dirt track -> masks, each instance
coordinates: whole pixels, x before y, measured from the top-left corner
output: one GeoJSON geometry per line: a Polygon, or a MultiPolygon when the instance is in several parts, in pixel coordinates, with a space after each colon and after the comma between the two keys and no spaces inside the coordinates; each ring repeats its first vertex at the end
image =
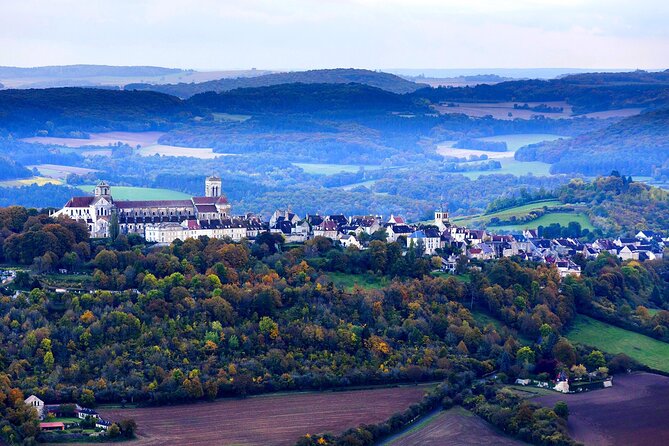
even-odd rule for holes
{"type": "Polygon", "coordinates": [[[587,445],[641,445],[648,446],[669,444],[669,378],[663,376],[645,373],[614,377],[612,388],[588,392],[583,394],[553,395],[540,397],[533,400],[550,407],[560,400],[566,401],[570,410],[569,423],[569,432],[574,439],[587,445]]]}
{"type": "Polygon", "coordinates": [[[396,388],[338,392],[306,393],[263,396],[239,400],[221,400],[209,403],[151,408],[100,410],[103,416],[113,420],[133,417],[138,425],[138,440],[132,442],[131,446],[173,445],[293,445],[300,436],[309,433],[340,432],[363,423],[373,423],[383,421],[421,399],[426,389],[423,385],[396,388]]]}

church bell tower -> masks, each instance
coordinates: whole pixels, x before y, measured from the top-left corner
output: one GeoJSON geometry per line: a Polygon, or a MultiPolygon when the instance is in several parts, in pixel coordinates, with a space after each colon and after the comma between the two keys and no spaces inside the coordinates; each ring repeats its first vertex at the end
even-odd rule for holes
{"type": "Polygon", "coordinates": [[[221,197],[222,182],[221,178],[216,176],[211,176],[206,179],[205,184],[205,197],[221,197]]]}

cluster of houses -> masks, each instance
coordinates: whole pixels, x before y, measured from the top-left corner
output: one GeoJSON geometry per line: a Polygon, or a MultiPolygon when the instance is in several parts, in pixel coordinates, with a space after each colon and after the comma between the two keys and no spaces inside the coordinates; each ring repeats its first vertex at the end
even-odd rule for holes
{"type": "Polygon", "coordinates": [[[79,423],[56,421],[49,421],[50,419],[67,418],[71,417],[72,415],[81,420],[91,419],[95,421],[95,427],[105,431],[111,426],[111,422],[102,418],[96,410],[83,407],[77,404],[71,405],[51,404],[47,404],[35,395],[31,395],[23,401],[25,404],[36,409],[40,422],[40,429],[45,431],[54,430],[64,430],[79,423]],[[65,411],[67,406],[67,414],[65,411]]]}
{"type": "Polygon", "coordinates": [[[537,230],[529,229],[517,234],[504,235],[491,233],[485,230],[462,227],[451,224],[446,211],[436,210],[434,216],[434,223],[430,225],[408,224],[403,217],[392,215],[386,221],[379,216],[357,216],[347,217],[341,214],[325,216],[309,215],[303,218],[289,211],[275,211],[269,222],[269,231],[283,235],[287,242],[301,242],[320,236],[339,241],[345,247],[354,246],[364,250],[365,235],[370,236],[381,230],[385,231],[386,242],[405,241],[407,248],[415,248],[427,255],[450,253],[442,256],[443,269],[452,272],[456,269],[458,253],[466,255],[469,259],[488,260],[514,256],[529,260],[555,265],[563,277],[571,274],[580,275],[580,267],[572,260],[578,253],[588,259],[596,258],[601,252],[607,252],[624,260],[650,260],[662,258],[664,247],[669,241],[658,233],[650,231],[641,231],[632,238],[600,239],[590,243],[583,243],[577,239],[567,238],[544,239],[540,237],[537,230]]]}
{"type": "Polygon", "coordinates": [[[109,185],[104,182],[98,183],[93,196],[73,197],[55,216],[66,215],[73,219],[85,221],[92,237],[109,237],[116,230],[122,234],[140,234],[149,242],[169,244],[178,239],[182,240],[204,236],[212,238],[227,238],[237,241],[254,238],[264,231],[281,234],[288,243],[300,243],[316,237],[325,237],[339,242],[345,247],[354,246],[362,250],[371,236],[378,237],[379,231],[384,230],[387,243],[401,241],[427,255],[442,254],[443,269],[455,271],[459,254],[465,254],[469,259],[484,260],[513,256],[555,265],[562,275],[580,274],[580,268],[572,259],[579,253],[588,258],[593,258],[603,252],[608,252],[625,260],[643,260],[660,258],[668,239],[650,231],[641,231],[632,238],[605,239],[586,244],[571,238],[541,239],[535,229],[512,235],[499,235],[482,230],[459,227],[450,223],[447,211],[435,210],[433,225],[409,224],[403,217],[391,215],[387,220],[378,215],[346,216],[341,214],[329,215],[307,215],[303,218],[289,210],[276,210],[268,222],[254,215],[232,216],[230,204],[222,193],[222,179],[213,175],[205,180],[204,196],[183,200],[126,201],[114,199],[109,185]]]}

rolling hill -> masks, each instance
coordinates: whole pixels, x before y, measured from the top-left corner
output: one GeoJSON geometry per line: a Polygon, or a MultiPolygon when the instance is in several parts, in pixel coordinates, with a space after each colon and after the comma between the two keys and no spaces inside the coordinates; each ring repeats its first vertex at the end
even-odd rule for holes
{"type": "Polygon", "coordinates": [[[649,176],[655,174],[654,169],[663,166],[669,158],[669,108],[656,110],[627,118],[599,130],[592,131],[570,139],[564,139],[527,146],[517,151],[515,156],[518,161],[541,161],[553,164],[551,171],[555,173],[580,173],[588,175],[605,174],[615,170],[628,174],[649,176]]]}
{"type": "Polygon", "coordinates": [[[242,88],[220,93],[210,92],[198,94],[186,101],[193,106],[220,112],[248,114],[261,113],[292,113],[349,112],[354,113],[380,111],[408,112],[413,111],[429,111],[426,107],[417,103],[410,97],[397,94],[372,86],[352,83],[318,84],[293,83],[253,88],[242,88]]]}
{"type": "Polygon", "coordinates": [[[503,82],[492,85],[485,84],[456,88],[421,89],[412,94],[418,97],[424,97],[435,103],[448,102],[538,102],[565,101],[573,107],[573,112],[577,114],[625,108],[649,108],[669,105],[669,70],[660,72],[652,72],[640,71],[620,73],[590,73],[573,75],[551,80],[520,80],[503,82]]]}
{"type": "Polygon", "coordinates": [[[241,88],[265,87],[282,84],[300,83],[309,84],[340,84],[357,83],[379,88],[388,91],[401,94],[413,92],[427,85],[418,84],[389,73],[357,69],[326,69],[297,72],[274,73],[255,77],[243,77],[231,79],[226,79],[197,83],[186,83],[159,85],[141,83],[129,84],[125,86],[125,90],[147,90],[160,92],[184,98],[190,97],[200,93],[211,92],[223,92],[241,88]]]}

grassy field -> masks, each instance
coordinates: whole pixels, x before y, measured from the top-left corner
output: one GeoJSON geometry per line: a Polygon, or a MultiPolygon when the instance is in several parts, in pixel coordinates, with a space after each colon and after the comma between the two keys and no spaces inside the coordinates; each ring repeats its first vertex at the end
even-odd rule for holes
{"type": "Polygon", "coordinates": [[[358,165],[336,164],[301,163],[292,163],[293,165],[302,169],[307,173],[321,175],[331,175],[339,173],[353,173],[358,172],[362,167],[366,170],[376,170],[381,168],[381,166],[375,165],[358,165]]]}
{"type": "Polygon", "coordinates": [[[571,329],[567,334],[567,338],[574,342],[593,346],[612,354],[624,353],[641,363],[658,370],[669,373],[669,344],[637,333],[619,328],[582,315],[578,315],[571,329]]]}
{"type": "Polygon", "coordinates": [[[243,122],[251,118],[251,115],[232,114],[224,113],[212,113],[215,120],[221,122],[243,122]]]}
{"type": "Polygon", "coordinates": [[[98,170],[79,167],[53,164],[39,164],[27,166],[30,169],[36,168],[42,176],[62,180],[71,174],[84,175],[94,172],[98,170]]]}
{"type": "Polygon", "coordinates": [[[351,274],[334,272],[328,274],[328,278],[338,287],[343,288],[348,291],[351,291],[356,285],[364,289],[380,289],[389,284],[388,278],[380,277],[368,274],[351,274]]]}
{"type": "MultiPolygon", "coordinates": [[[[126,186],[112,186],[111,191],[114,198],[118,200],[172,200],[187,199],[191,198],[190,195],[168,189],[154,188],[128,187],[126,186]]],[[[85,192],[92,193],[95,187],[94,185],[85,185],[78,188],[85,192]]]]}
{"type": "Polygon", "coordinates": [[[552,141],[563,137],[562,136],[553,134],[511,134],[507,135],[499,135],[490,137],[478,138],[483,141],[506,142],[508,150],[505,152],[495,152],[453,148],[454,141],[445,142],[439,145],[437,152],[444,156],[467,157],[471,155],[480,155],[485,154],[491,159],[495,159],[501,163],[501,169],[493,170],[485,170],[466,172],[462,173],[469,178],[475,179],[482,175],[501,174],[509,174],[519,176],[531,174],[537,176],[546,176],[551,175],[550,170],[550,164],[535,161],[531,162],[522,162],[514,159],[514,154],[520,147],[544,141],[552,141]]]}
{"type": "Polygon", "coordinates": [[[54,184],[58,185],[62,184],[62,181],[58,179],[45,177],[41,176],[37,176],[25,179],[15,180],[0,181],[0,187],[17,187],[29,185],[34,184],[41,186],[48,184],[54,184]]]}
{"type": "Polygon", "coordinates": [[[578,212],[555,212],[553,213],[546,214],[533,221],[515,225],[495,226],[490,226],[490,229],[494,229],[498,231],[509,231],[507,232],[521,231],[525,229],[535,229],[541,226],[546,227],[554,223],[558,223],[563,226],[567,226],[571,222],[577,222],[581,225],[582,229],[594,230],[594,227],[585,214],[578,212]]]}
{"type": "Polygon", "coordinates": [[[512,158],[506,158],[498,160],[502,166],[501,169],[463,172],[464,175],[471,179],[476,179],[482,175],[503,174],[508,174],[518,176],[522,176],[531,174],[538,177],[551,175],[550,170],[550,164],[537,161],[525,162],[518,161],[512,158]]]}
{"type": "Polygon", "coordinates": [[[487,214],[475,216],[463,217],[458,217],[453,219],[454,223],[465,226],[485,225],[493,218],[498,218],[501,220],[507,220],[515,215],[518,218],[523,217],[534,211],[541,210],[545,207],[553,208],[566,206],[557,200],[542,200],[523,205],[487,214]]]}

